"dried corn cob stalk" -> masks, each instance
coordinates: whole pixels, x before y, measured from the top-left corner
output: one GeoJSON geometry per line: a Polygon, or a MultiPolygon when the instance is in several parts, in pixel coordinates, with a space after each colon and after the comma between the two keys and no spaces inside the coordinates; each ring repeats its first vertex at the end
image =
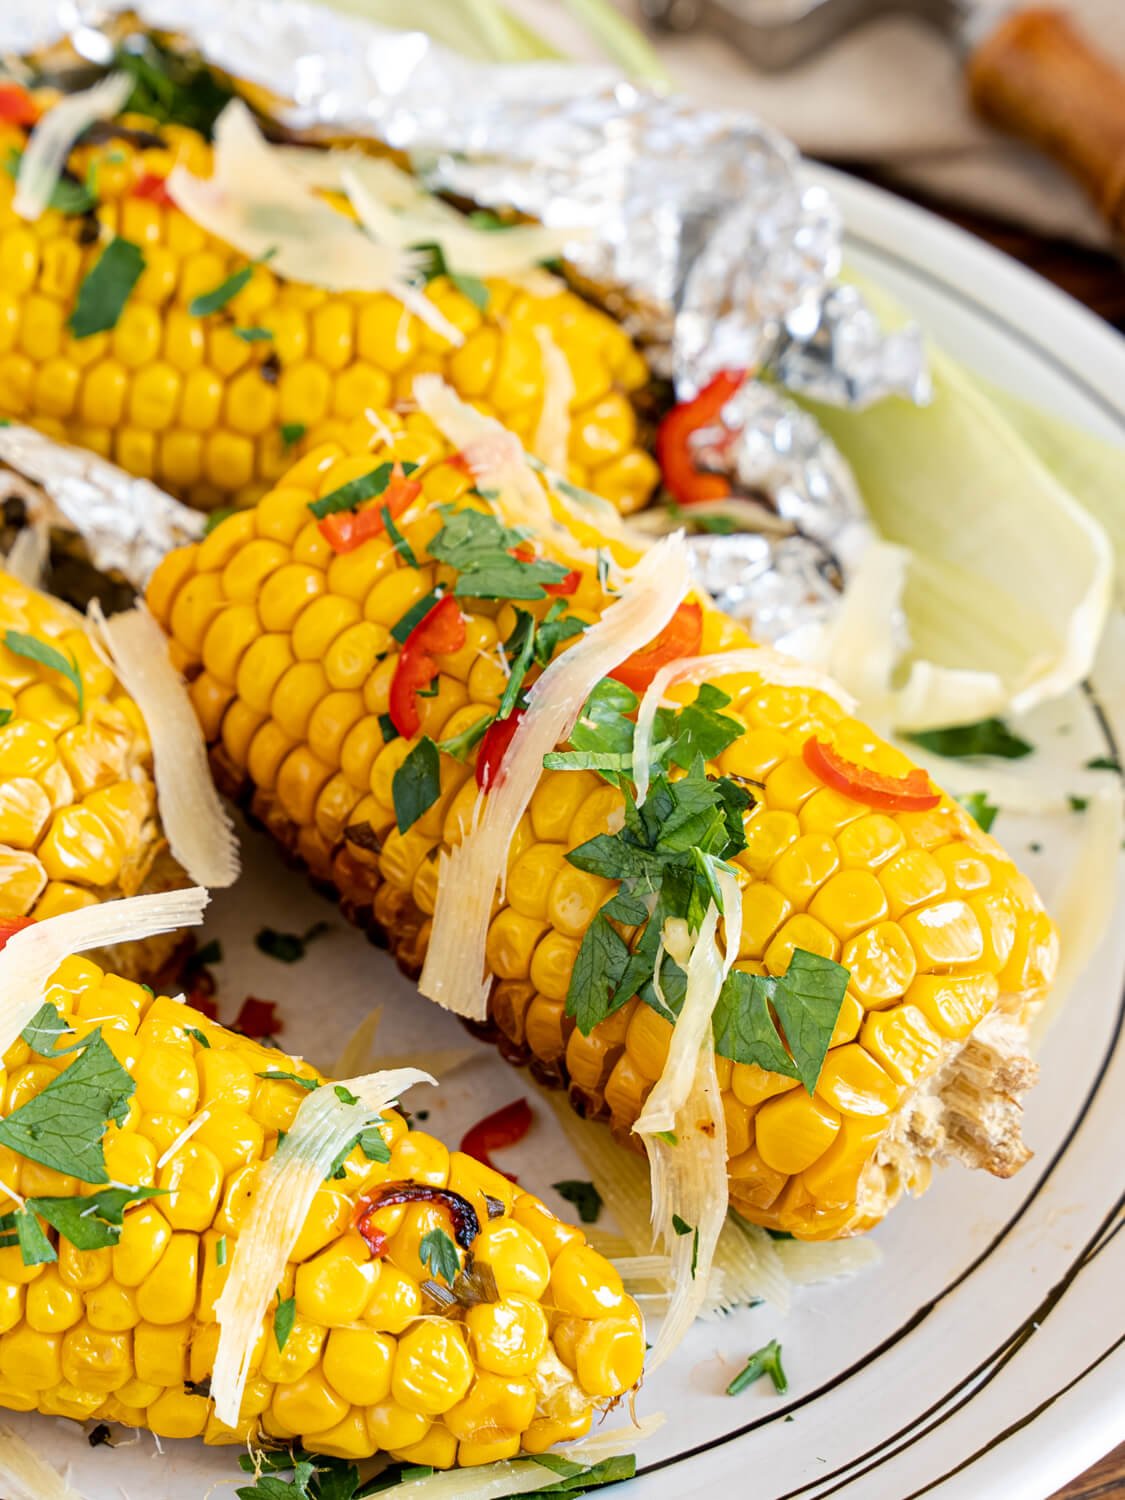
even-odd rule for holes
{"type": "Polygon", "coordinates": [[[45,1008],[34,1024],[34,1049],[22,1038],[6,1053],[0,1182],[19,1207],[3,1222],[9,1241],[0,1252],[0,1406],[73,1418],[118,1421],[170,1437],[239,1444],[265,1437],[352,1459],[384,1451],[404,1460],[443,1468],[536,1453],[589,1430],[593,1414],[637,1383],[644,1359],[643,1319],[611,1266],[528,1192],[386,1111],[317,1191],[255,1349],[236,1426],[216,1417],[208,1389],[220,1333],[216,1309],[254,1206],[257,1179],[320,1077],[307,1065],[232,1033],[189,1008],[72,956],[61,964],[46,994],[61,1020],[45,1008]],[[15,1150],[55,1158],[21,1131],[19,1113],[86,1058],[101,1036],[100,1074],[116,1123],[95,1125],[107,1180],[124,1187],[114,1228],[113,1192],[15,1150]],[[131,1188],[148,1197],[123,1210],[131,1188]]]}
{"type": "MultiPolygon", "coordinates": [[[[716,1060],[728,1135],[730,1201],[751,1220],[813,1239],[858,1231],[876,1222],[904,1189],[923,1190],[933,1161],[954,1157],[1005,1176],[1024,1161],[1017,1099],[1035,1072],[1020,1050],[1023,1028],[1055,969],[1055,933],[1029,882],[954,800],[925,790],[919,810],[880,809],[872,784],[917,790],[918,771],[823,691],[791,683],[764,651],[761,671],[748,670],[743,655],[732,676],[712,668],[729,701],[721,752],[709,760],[710,783],[743,807],[733,863],[743,902],[736,980],[786,974],[796,951],[845,966],[848,983],[813,1087],[801,1087],[781,1043],[774,1066],[744,1058],[767,1054],[728,1044],[716,1060]],[[850,770],[852,796],[807,757],[818,741],[850,770]]],[[[423,415],[382,415],[377,436],[361,423],[346,444],[311,452],[254,511],[225,521],[201,544],[172,553],[152,579],[148,602],[171,636],[173,658],[186,672],[220,778],[249,792],[252,809],[358,921],[383,929],[404,970],[418,974],[430,940],[441,853],[461,843],[473,822],[479,786],[503,764],[500,725],[473,751],[486,723],[539,669],[515,604],[471,580],[481,555],[451,547],[450,512],[492,513],[461,457],[423,415]],[[377,496],[364,508],[322,515],[364,494],[377,496]],[[409,482],[392,476],[391,461],[418,465],[409,482]]],[[[510,848],[506,889],[494,908],[487,936],[493,1034],[505,1054],[568,1088],[583,1112],[605,1115],[626,1140],[667,1060],[672,1029],[656,998],[630,998],[592,1027],[576,1025],[576,961],[594,924],[636,948],[643,940],[619,910],[598,918],[624,870],[575,868],[574,850],[622,829],[623,792],[588,769],[544,769],[510,848]]],[[[594,530],[571,517],[572,537],[548,524],[516,547],[532,568],[556,558],[552,600],[519,579],[518,608],[535,617],[542,660],[567,649],[566,631],[600,619],[612,601],[606,551],[593,566],[594,530]]],[[[748,647],[746,635],[716,610],[682,605],[656,650],[617,669],[641,688],[662,659],[748,647]]],[[[618,563],[634,562],[615,540],[618,563]]]]}
{"type": "MultiPolygon", "coordinates": [[[[138,891],[166,889],[184,884],[184,874],[168,852],[158,819],[149,738],[140,711],[93,649],[81,615],[0,572],[0,925],[27,918],[40,919],[138,891]]],[[[154,972],[169,945],[156,940],[132,953],[128,960],[154,972]]]]}
{"type": "MultiPolygon", "coordinates": [[[[543,418],[553,359],[561,352],[568,386],[570,479],[592,486],[626,512],[645,503],[657,482],[656,462],[639,447],[631,395],[648,381],[647,368],[622,328],[542,271],[526,287],[501,279],[472,287],[474,301],[445,276],[429,283],[426,296],[464,338],[459,347],[418,320],[392,294],[331,293],[283,280],[211,236],[172,205],[163,182],[176,162],[200,177],[210,172],[211,150],[201,136],[183,127],[126,114],[70,154],[62,204],[29,223],[14,214],[12,175],[0,174],[0,413],[94,450],[203,509],[251,503],[282,475],[303,445],[338,436],[349,419],[407,395],[415,373],[440,371],[466,396],[531,441],[543,418]],[[85,278],[114,235],[140,249],[145,265],[113,326],[80,338],[68,325],[85,278]],[[211,311],[192,313],[192,300],[214,293],[211,311]],[[245,285],[220,293],[230,278],[246,269],[245,285]]],[[[0,124],[0,158],[25,148],[28,127],[11,122],[0,124]]]]}

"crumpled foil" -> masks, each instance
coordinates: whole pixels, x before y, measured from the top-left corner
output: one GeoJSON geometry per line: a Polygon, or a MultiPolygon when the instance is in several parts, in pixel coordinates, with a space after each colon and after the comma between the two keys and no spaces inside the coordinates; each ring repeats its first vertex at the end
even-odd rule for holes
{"type": "MultiPolygon", "coordinates": [[[[882,334],[858,292],[838,285],[842,224],[828,192],[801,182],[795,148],[747,114],[713,110],[624,82],[609,69],[549,63],[494,66],[450,54],[421,33],[399,32],[297,0],[25,0],[6,0],[0,19],[0,51],[23,53],[65,36],[86,59],[105,64],[113,54],[106,32],[115,13],[128,8],[149,28],[185,37],[214,65],[277,96],[279,120],[296,130],[372,137],[408,153],[426,183],[490,207],[516,209],[551,225],[574,229],[566,261],[576,285],[614,312],[643,347],[655,371],[673,378],[679,398],[691,397],[721,368],[750,368],[799,393],[858,408],[892,393],[923,402],[929,389],[917,330],[882,334]]],[[[716,467],[773,505],[790,529],[756,539],[711,537],[696,542],[705,572],[725,600],[762,635],[786,635],[813,612],[827,614],[867,527],[845,464],[815,424],[771,391],[770,398],[730,407],[734,425],[711,455],[716,467]]]]}
{"type": "Polygon", "coordinates": [[[62,524],[81,535],[91,562],[102,572],[121,577],[140,590],[161,558],[172,548],[197,539],[203,532],[205,517],[168,496],[150,481],[134,478],[92,452],[59,443],[28,427],[15,425],[0,427],[0,464],[40,488],[59,514],[44,518],[62,524]]]}

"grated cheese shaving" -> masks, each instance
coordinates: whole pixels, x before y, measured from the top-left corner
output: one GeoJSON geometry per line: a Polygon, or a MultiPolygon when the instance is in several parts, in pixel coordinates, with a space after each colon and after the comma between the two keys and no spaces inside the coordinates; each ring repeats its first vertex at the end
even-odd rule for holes
{"type": "Polygon", "coordinates": [[[213,1369],[211,1391],[216,1415],[226,1426],[236,1426],[255,1345],[263,1322],[315,1196],[336,1159],[363,1130],[377,1124],[382,1110],[413,1084],[435,1082],[429,1075],[414,1068],[354,1077],[341,1081],[359,1103],[345,1103],[330,1085],[308,1094],[300,1106],[288,1135],[260,1172],[251,1204],[233,1248],[228,1278],[215,1309],[220,1331],[213,1369]]]}
{"type": "MultiPolygon", "coordinates": [[[[401,1481],[392,1488],[396,1500],[497,1500],[554,1486],[559,1483],[559,1474],[533,1459],[513,1459],[471,1468],[431,1472],[423,1477],[401,1481]]],[[[630,1427],[611,1429],[574,1443],[552,1448],[550,1454],[587,1467],[629,1452],[663,1426],[664,1414],[655,1414],[630,1427]]]]}
{"type": "Polygon", "coordinates": [[[526,709],[508,749],[494,786],[477,800],[480,819],[452,853],[442,853],[433,926],[420,983],[422,992],[458,1015],[484,1021],[491,979],[486,970],[485,947],[494,894],[506,875],[507,860],[517,826],[540,780],[544,756],[567,738],[590,692],[615,666],[654,637],[666,625],[690,587],[690,557],[681,536],[666,538],[643,558],[619,597],[574,645],[550,663],[529,691],[526,709]]]}
{"type": "Polygon", "coordinates": [[[204,1109],[177,1135],[156,1162],[157,1169],[163,1168],[179,1151],[182,1147],[202,1126],[210,1116],[210,1110],[204,1109]]]}
{"type": "Polygon", "coordinates": [[[94,121],[111,118],[119,112],[132,90],[132,81],[126,74],[116,73],[108,76],[89,89],[66,96],[46,112],[36,124],[20,159],[12,208],[16,216],[34,222],[43,214],[59,181],[72,147],[78,138],[94,121]]]}
{"type": "Polygon", "coordinates": [[[82,1496],[16,1432],[6,1427],[0,1427],[0,1477],[4,1482],[6,1500],[82,1500],[82,1496]]]}
{"type": "Polygon", "coordinates": [[[49,917],[11,935],[0,954],[0,1055],[7,1051],[40,1007],[48,981],[61,962],[72,954],[123,942],[137,941],[201,922],[203,911],[210,898],[205,888],[193,887],[180,890],[135,896],[102,903],[49,917]]]}
{"type": "Polygon", "coordinates": [[[287,279],[336,292],[400,292],[418,269],[417,257],[390,246],[377,244],[348,218],[332,208],[301,180],[261,136],[246,105],[235,99],[221,112],[215,127],[212,177],[205,179],[194,176],[181,163],[167,176],[166,189],[179,208],[197,224],[251,258],[260,258],[271,253],[270,268],[287,279]]]}
{"type": "Polygon", "coordinates": [[[571,425],[570,408],[576,388],[569,362],[546,328],[537,325],[534,332],[543,357],[544,389],[541,411],[531,446],[533,452],[549,469],[562,473],[566,472],[569,460],[569,445],[571,425]]]}
{"type": "Polygon", "coordinates": [[[782,1241],[776,1244],[777,1255],[791,1284],[795,1286],[809,1285],[852,1276],[877,1265],[883,1260],[883,1252],[875,1241],[868,1237],[859,1237],[848,1240],[818,1242],[782,1241]]]}
{"type": "Polygon", "coordinates": [[[152,746],[159,811],[172,854],[194,882],[214,888],[232,885],[239,873],[239,848],[233,826],[215,787],[199,722],[183,681],[169,659],[167,639],[143,603],[107,620],[96,599],[89,606],[89,620],[117,676],[142,713],[152,746]]]}
{"type": "Polygon", "coordinates": [[[633,752],[633,776],[638,807],[646,800],[651,776],[651,754],[656,716],[669,689],[676,684],[716,681],[730,676],[752,673],[768,685],[802,687],[821,692],[832,698],[849,713],[856,707],[855,700],[828,674],[795,658],[767,647],[754,647],[688,658],[668,664],[657,672],[645,693],[638,711],[633,752]]]}

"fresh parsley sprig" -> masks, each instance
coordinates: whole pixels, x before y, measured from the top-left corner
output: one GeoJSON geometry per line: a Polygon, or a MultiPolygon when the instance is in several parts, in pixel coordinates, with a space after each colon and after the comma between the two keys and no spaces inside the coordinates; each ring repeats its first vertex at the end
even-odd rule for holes
{"type": "Polygon", "coordinates": [[[541,559],[526,560],[512,554],[527,540],[521,531],[505,526],[493,515],[472,509],[448,512],[442,527],[428,544],[428,550],[433,557],[456,570],[458,575],[453,594],[461,597],[530,601],[548,597],[544,585],[562,583],[569,570],[560,564],[541,559]]]}
{"type": "Polygon", "coordinates": [[[114,1056],[98,1029],[88,1035],[78,1057],[34,1097],[0,1121],[0,1142],[24,1157],[89,1184],[103,1185],[108,1179],[102,1144],[108,1120],[119,1124],[126,1116],[136,1083],[114,1056]]]}

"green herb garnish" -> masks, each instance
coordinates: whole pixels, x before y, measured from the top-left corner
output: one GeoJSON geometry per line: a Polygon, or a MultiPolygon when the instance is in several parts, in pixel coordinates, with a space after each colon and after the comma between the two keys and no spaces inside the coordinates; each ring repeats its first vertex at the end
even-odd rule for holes
{"type": "Polygon", "coordinates": [[[1122,775],[1122,767],[1119,761],[1111,756],[1098,756],[1088,760],[1085,764],[1085,768],[1091,770],[1101,770],[1114,772],[1122,775]]]}
{"type": "Polygon", "coordinates": [[[496,715],[486,711],[480,718],[459,734],[437,742],[438,750],[452,756],[462,762],[482,739],[495,719],[496,715]]]}
{"type": "Polygon", "coordinates": [[[219,507],[207,514],[204,524],[204,536],[210,535],[220,524],[231,516],[238,513],[238,507],[219,507]]]}
{"type": "Polygon", "coordinates": [[[211,1044],[205,1033],[198,1028],[191,1026],[185,1027],[186,1034],[194,1039],[200,1047],[211,1050],[211,1044]]]}
{"type": "Polygon", "coordinates": [[[0,1121],[0,1143],[29,1159],[90,1184],[101,1185],[108,1179],[101,1143],[109,1120],[119,1124],[125,1117],[135,1089],[134,1081],[114,1056],[97,1029],[89,1034],[81,1051],[73,1061],[37,1095],[0,1121]]]}
{"type": "MultiPolygon", "coordinates": [[[[361,475],[308,505],[308,508],[315,518],[321,519],[330,514],[355,510],[360,504],[383,494],[389,486],[396,463],[387,460],[368,473],[361,475]]],[[[405,478],[415,472],[418,467],[416,463],[406,462],[401,464],[401,472],[405,478]]]]}
{"type": "Polygon", "coordinates": [[[196,56],[160,46],[150,37],[132,33],[118,49],[112,67],[133,77],[133,89],[122,112],[138,113],[159,122],[181,124],[211,139],[215,120],[235,95],[196,56]]]}
{"type": "Polygon", "coordinates": [[[27,1200],[28,1207],[43,1218],[80,1251],[92,1251],[116,1245],[120,1238],[126,1209],[135,1202],[166,1195],[165,1190],[155,1188],[106,1186],[89,1196],[46,1197],[27,1200]]]}
{"type": "Polygon", "coordinates": [[[428,736],[423,736],[406,757],[394,775],[392,782],[392,794],[397,826],[400,833],[405,833],[440,797],[440,761],[438,747],[428,736]]]}
{"type": "Polygon", "coordinates": [[[443,591],[439,588],[431,590],[406,611],[391,629],[391,635],[403,645],[413,630],[435,606],[443,596],[443,591]]]}
{"type": "Polygon", "coordinates": [[[303,1077],[290,1071],[278,1070],[270,1070],[256,1073],[255,1077],[269,1081],[283,1081],[290,1082],[309,1092],[314,1091],[320,1087],[319,1081],[314,1078],[303,1077]]]}
{"type": "Polygon", "coordinates": [[[678,1214],[673,1214],[672,1219],[672,1226],[676,1234],[681,1237],[690,1234],[694,1232],[694,1227],[686,1222],[678,1214]]]}
{"type": "Polygon", "coordinates": [[[412,548],[399,529],[390,511],[389,506],[383,506],[380,512],[383,518],[385,530],[393,545],[394,549],[403,559],[408,566],[415,569],[419,567],[417,558],[412,548]]]}
{"type": "Polygon", "coordinates": [[[998,807],[991,804],[988,800],[986,793],[979,791],[959,796],[957,799],[984,832],[989,832],[999,811],[998,807]]]}
{"type": "Polygon", "coordinates": [[[140,247],[117,236],[106,247],[80,284],[75,307],[68,321],[68,325],[76,340],[115,328],[130,295],[145,268],[145,257],[140,247]]]}
{"type": "Polygon", "coordinates": [[[221,1235],[216,1242],[215,1249],[215,1256],[216,1266],[220,1268],[226,1264],[227,1256],[227,1240],[225,1235],[221,1235]]]}
{"type": "Polygon", "coordinates": [[[294,1326],[296,1313],[294,1296],[282,1300],[278,1292],[278,1300],[274,1318],[274,1334],[277,1347],[279,1352],[283,1351],[294,1326]]]}
{"type": "Polygon", "coordinates": [[[227,305],[250,281],[256,268],[264,264],[276,254],[276,249],[272,248],[232,274],[210,291],[198,295],[191,300],[188,309],[190,316],[200,318],[213,314],[227,305]]]}
{"type": "Polygon", "coordinates": [[[745,1367],[728,1385],[726,1393],[731,1396],[738,1395],[765,1375],[769,1375],[778,1394],[785,1394],[788,1389],[788,1383],[781,1362],[781,1347],[777,1340],[773,1340],[751,1355],[745,1367]]]}
{"type": "Polygon", "coordinates": [[[1076,812],[1083,812],[1089,807],[1089,798],[1072,794],[1069,794],[1067,800],[1071,811],[1076,812]]]}
{"type": "Polygon", "coordinates": [[[596,1187],[592,1182],[580,1180],[566,1180],[552,1184],[554,1189],[561,1197],[576,1207],[581,1223],[594,1223],[598,1220],[602,1206],[602,1198],[596,1187]]]}
{"type": "Polygon", "coordinates": [[[1012,732],[1004,721],[995,716],[975,723],[907,734],[906,738],[937,754],[947,758],[960,758],[974,756],[987,756],[1016,760],[1034,752],[1034,746],[1012,732]]]}
{"type": "Polygon", "coordinates": [[[79,719],[84,718],[85,707],[83,678],[76,659],[32,635],[8,629],[4,637],[4,645],[15,655],[34,661],[38,664],[59,673],[68,680],[75,689],[79,719]]]}
{"type": "Polygon", "coordinates": [[[292,964],[304,958],[309,944],[332,928],[327,921],[316,921],[303,934],[285,933],[266,927],[258,931],[254,939],[255,946],[262,953],[280,962],[292,964]]]}
{"type": "Polygon", "coordinates": [[[449,279],[458,291],[463,295],[482,313],[487,311],[490,301],[490,292],[485,282],[475,276],[449,271],[449,279]]]}
{"type": "Polygon", "coordinates": [[[280,428],[280,435],[283,445],[288,448],[294,446],[302,440],[308,430],[306,424],[300,423],[283,423],[280,428]]]}
{"type": "Polygon", "coordinates": [[[3,727],[12,721],[14,710],[7,708],[0,708],[0,727],[3,727]]]}
{"type": "Polygon", "coordinates": [[[232,329],[234,335],[245,342],[250,343],[268,341],[274,338],[273,331],[263,327],[247,327],[237,326],[232,329]]]}
{"type": "Polygon", "coordinates": [[[439,1276],[451,1287],[461,1268],[457,1248],[451,1237],[442,1228],[434,1228],[424,1235],[419,1245],[419,1258],[422,1264],[427,1267],[435,1278],[439,1276]]]}
{"type": "Polygon", "coordinates": [[[733,969],[722,987],[713,1017],[716,1052],[737,1062],[751,1063],[799,1080],[811,1096],[814,1091],[830,1044],[850,977],[848,969],[825,957],[796,948],[784,976],[749,975],[733,969]]]}
{"type": "Polygon", "coordinates": [[[428,544],[428,550],[433,557],[457,570],[459,576],[453,590],[457,597],[515,600],[535,600],[547,597],[544,585],[561,583],[570,571],[560,564],[544,560],[524,560],[512,554],[526,539],[523,532],[503,525],[495,516],[470,509],[451,513],[441,529],[428,544]]]}

